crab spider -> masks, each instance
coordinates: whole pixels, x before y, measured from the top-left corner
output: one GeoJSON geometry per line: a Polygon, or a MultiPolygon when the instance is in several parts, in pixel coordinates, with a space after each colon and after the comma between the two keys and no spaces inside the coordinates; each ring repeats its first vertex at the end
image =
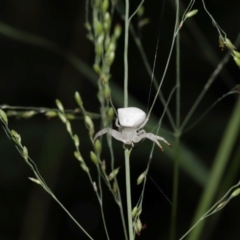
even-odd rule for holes
{"type": "Polygon", "coordinates": [[[115,124],[118,128],[118,131],[115,130],[110,128],[105,128],[96,133],[94,140],[95,140],[102,135],[108,133],[114,138],[124,143],[124,145],[129,145],[134,146],[134,143],[138,143],[140,141],[145,138],[147,138],[151,140],[157,144],[162,151],[163,151],[163,147],[161,145],[158,141],[158,140],[162,141],[168,145],[169,146],[171,146],[164,138],[153,134],[154,133],[146,133],[146,131],[142,129],[148,121],[148,117],[147,117],[145,112],[138,108],[134,107],[127,107],[125,108],[120,108],[116,111],[118,111],[118,117],[115,122],[115,124]]]}

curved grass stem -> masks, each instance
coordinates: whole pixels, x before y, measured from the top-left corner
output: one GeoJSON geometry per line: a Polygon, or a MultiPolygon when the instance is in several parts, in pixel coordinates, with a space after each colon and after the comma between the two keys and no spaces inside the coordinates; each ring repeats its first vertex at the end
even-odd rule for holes
{"type": "Polygon", "coordinates": [[[223,197],[212,206],[206,213],[202,215],[194,225],[178,240],[183,240],[200,222],[206,218],[219,211],[220,210],[231,200],[232,196],[232,195],[229,196],[230,193],[240,185],[240,180],[238,183],[234,185],[225,193],[223,197]],[[221,207],[219,207],[219,203],[220,205],[224,200],[226,201],[224,205],[221,207]]]}

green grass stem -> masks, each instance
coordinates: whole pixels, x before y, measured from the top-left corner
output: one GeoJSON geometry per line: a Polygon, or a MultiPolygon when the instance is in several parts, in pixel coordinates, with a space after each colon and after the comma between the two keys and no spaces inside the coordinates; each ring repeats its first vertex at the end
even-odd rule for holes
{"type": "MultiPolygon", "coordinates": [[[[220,182],[222,178],[226,165],[228,161],[235,142],[237,137],[240,130],[240,113],[239,115],[240,109],[240,97],[236,104],[231,117],[220,144],[218,149],[208,181],[202,196],[200,200],[200,203],[196,212],[193,222],[195,222],[206,212],[210,205],[219,187],[220,182]]],[[[188,237],[189,240],[196,240],[200,238],[200,235],[204,226],[203,220],[194,230],[188,237]]]]}
{"type": "Polygon", "coordinates": [[[129,235],[129,239],[132,240],[134,239],[133,233],[132,216],[132,211],[131,194],[131,189],[130,172],[130,151],[126,149],[125,150],[125,165],[126,183],[126,187],[127,203],[127,207],[128,225],[129,235]]]}

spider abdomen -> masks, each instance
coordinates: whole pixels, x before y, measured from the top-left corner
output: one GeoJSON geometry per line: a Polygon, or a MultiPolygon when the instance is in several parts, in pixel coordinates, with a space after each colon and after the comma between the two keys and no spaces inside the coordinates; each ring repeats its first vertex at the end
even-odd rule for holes
{"type": "Polygon", "coordinates": [[[118,111],[118,117],[120,125],[124,127],[135,128],[139,126],[143,123],[146,118],[146,113],[140,109],[135,107],[128,107],[126,108],[119,108],[118,111]]]}

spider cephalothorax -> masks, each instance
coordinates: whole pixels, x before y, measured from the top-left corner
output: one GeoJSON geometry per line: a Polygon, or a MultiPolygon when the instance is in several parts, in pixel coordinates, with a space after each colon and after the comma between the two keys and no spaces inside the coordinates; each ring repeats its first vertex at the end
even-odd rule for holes
{"type": "Polygon", "coordinates": [[[163,152],[163,149],[161,145],[158,141],[159,140],[164,142],[168,145],[171,146],[164,138],[153,134],[154,133],[147,133],[142,129],[148,121],[148,116],[147,118],[145,112],[138,108],[134,107],[127,107],[125,108],[120,108],[116,111],[118,111],[118,118],[117,118],[115,123],[118,128],[118,131],[115,130],[110,128],[105,128],[101,130],[95,135],[94,140],[95,140],[100,136],[104,134],[108,133],[113,137],[118,140],[123,142],[125,146],[126,145],[129,145],[134,146],[134,143],[137,143],[142,140],[142,139],[147,138],[151,140],[157,144],[163,152]]]}

